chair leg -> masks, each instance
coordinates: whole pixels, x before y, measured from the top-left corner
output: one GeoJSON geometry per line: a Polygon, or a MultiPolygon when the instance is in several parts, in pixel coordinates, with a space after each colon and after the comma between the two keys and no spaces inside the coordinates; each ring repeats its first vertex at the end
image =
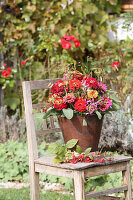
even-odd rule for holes
{"type": "Polygon", "coordinates": [[[84,172],[80,171],[74,171],[74,181],[73,179],[74,183],[74,199],[77,200],[85,200],[85,196],[84,181],[84,172]]]}
{"type": "Polygon", "coordinates": [[[131,181],[131,173],[130,166],[130,162],[127,162],[127,166],[125,171],[122,171],[123,181],[123,185],[127,185],[128,186],[128,190],[124,192],[125,194],[125,200],[132,200],[132,196],[131,181]]]}
{"type": "Polygon", "coordinates": [[[37,172],[33,172],[35,173],[30,173],[30,200],[39,200],[39,173],[37,172]]]}

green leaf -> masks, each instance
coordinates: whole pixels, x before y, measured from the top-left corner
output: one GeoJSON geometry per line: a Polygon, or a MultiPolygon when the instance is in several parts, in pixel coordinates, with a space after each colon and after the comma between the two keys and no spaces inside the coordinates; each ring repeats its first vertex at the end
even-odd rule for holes
{"type": "Polygon", "coordinates": [[[15,110],[16,109],[19,104],[20,106],[20,97],[15,93],[11,93],[13,94],[10,93],[6,94],[6,95],[4,99],[4,104],[8,106],[13,110],[15,110]]]}
{"type": "Polygon", "coordinates": [[[72,148],[77,144],[78,140],[79,139],[73,139],[69,140],[66,144],[67,149],[68,148],[72,148]]]}
{"type": "Polygon", "coordinates": [[[61,159],[57,157],[56,157],[53,159],[54,163],[59,163],[64,161],[64,159],[61,159]]]}
{"type": "Polygon", "coordinates": [[[102,117],[101,113],[98,111],[96,111],[96,113],[99,119],[103,118],[102,117]]]}
{"type": "Polygon", "coordinates": [[[72,119],[73,115],[73,110],[69,108],[67,109],[63,109],[63,113],[67,119],[72,119]]]}
{"type": "Polygon", "coordinates": [[[87,148],[84,153],[86,154],[84,155],[88,155],[91,151],[91,148],[87,148]]]}
{"type": "Polygon", "coordinates": [[[113,103],[112,107],[114,111],[117,110],[121,109],[120,108],[120,106],[118,104],[114,103],[113,103]]]}
{"type": "Polygon", "coordinates": [[[118,103],[122,102],[116,97],[112,95],[109,97],[116,102],[120,102],[118,103]]]}
{"type": "Polygon", "coordinates": [[[80,154],[82,153],[82,149],[78,144],[76,147],[76,152],[80,154]]]}
{"type": "Polygon", "coordinates": [[[87,126],[87,123],[85,119],[83,119],[83,126],[87,126]]]}
{"type": "Polygon", "coordinates": [[[58,143],[52,143],[50,144],[49,144],[47,152],[51,154],[58,154],[59,150],[59,148],[62,146],[58,143]]]}
{"type": "Polygon", "coordinates": [[[46,119],[51,115],[57,114],[56,113],[55,109],[51,108],[49,108],[45,114],[44,113],[43,119],[46,119]]]}

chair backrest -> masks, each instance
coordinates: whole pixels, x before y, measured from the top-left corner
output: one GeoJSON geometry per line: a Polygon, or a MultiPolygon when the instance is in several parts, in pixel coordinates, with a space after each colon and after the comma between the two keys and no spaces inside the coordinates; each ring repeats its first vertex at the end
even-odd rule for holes
{"type": "MultiPolygon", "coordinates": [[[[45,126],[45,130],[41,130],[37,131],[35,129],[34,117],[33,110],[43,108],[46,104],[45,102],[34,104],[32,102],[32,91],[35,90],[40,90],[44,89],[45,90],[51,88],[52,84],[54,84],[57,80],[61,80],[59,79],[47,79],[43,80],[27,81],[24,81],[22,85],[23,89],[23,94],[25,111],[26,125],[27,133],[28,145],[28,149],[30,156],[31,163],[34,159],[37,159],[38,157],[37,142],[36,135],[39,134],[46,134],[50,133],[59,132],[60,130],[60,128],[55,128],[54,123],[53,117],[51,115],[50,120],[50,125],[48,129],[46,126],[45,126]]],[[[46,119],[45,121],[45,125],[46,125],[46,119]]]]}

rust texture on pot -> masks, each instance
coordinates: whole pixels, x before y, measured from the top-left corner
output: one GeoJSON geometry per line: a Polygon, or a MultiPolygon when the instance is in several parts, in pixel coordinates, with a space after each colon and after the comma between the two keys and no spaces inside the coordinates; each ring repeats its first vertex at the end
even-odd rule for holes
{"type": "Polygon", "coordinates": [[[98,119],[97,115],[89,115],[85,117],[80,116],[76,116],[74,117],[70,120],[64,117],[59,117],[59,124],[63,134],[64,140],[65,143],[70,140],[73,139],[77,139],[79,140],[78,143],[81,147],[83,151],[89,147],[91,147],[93,152],[98,150],[98,145],[100,137],[102,126],[103,118],[103,116],[101,120],[98,119]],[[87,124],[86,126],[83,126],[83,122],[84,118],[86,120],[87,124]]]}

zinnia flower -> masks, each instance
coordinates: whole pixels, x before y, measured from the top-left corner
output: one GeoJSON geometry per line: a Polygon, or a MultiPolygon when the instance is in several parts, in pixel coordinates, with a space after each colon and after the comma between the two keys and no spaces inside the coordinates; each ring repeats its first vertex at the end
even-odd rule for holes
{"type": "Polygon", "coordinates": [[[63,102],[63,98],[59,97],[60,98],[56,98],[56,100],[54,102],[54,108],[60,110],[64,109],[62,108],[67,108],[67,104],[63,102]]]}
{"type": "Polygon", "coordinates": [[[102,100],[99,104],[99,108],[101,111],[105,111],[109,109],[112,105],[112,101],[107,97],[105,97],[103,96],[102,100]]]}
{"type": "Polygon", "coordinates": [[[5,70],[2,72],[2,76],[5,77],[9,77],[10,73],[9,71],[5,70]]]}
{"type": "Polygon", "coordinates": [[[107,89],[106,85],[100,82],[99,81],[97,86],[99,87],[97,88],[101,90],[101,92],[106,92],[107,90],[107,89]]]}
{"type": "Polygon", "coordinates": [[[90,98],[97,98],[98,94],[97,90],[90,90],[87,92],[87,96],[90,98]]]}
{"type": "Polygon", "coordinates": [[[74,105],[75,110],[81,112],[87,111],[86,110],[86,105],[87,105],[84,99],[82,98],[78,98],[78,101],[77,99],[74,105]]]}
{"type": "Polygon", "coordinates": [[[73,75],[74,74],[72,78],[73,79],[77,79],[82,80],[83,76],[83,74],[78,71],[73,71],[73,75]]]}
{"type": "MultiPolygon", "coordinates": [[[[58,82],[57,80],[51,88],[52,95],[53,94],[55,94],[59,96],[64,94],[65,92],[65,90],[64,85],[62,80],[59,80],[58,82]]],[[[66,86],[66,90],[67,92],[67,88],[66,86]]]]}
{"type": "Polygon", "coordinates": [[[76,79],[72,80],[69,82],[69,88],[73,90],[74,93],[75,89],[79,89],[81,86],[81,81],[80,81],[76,79]]]}
{"type": "Polygon", "coordinates": [[[98,87],[97,86],[97,80],[96,79],[91,77],[88,75],[86,75],[83,79],[83,85],[86,86],[94,88],[98,87]]]}
{"type": "Polygon", "coordinates": [[[72,94],[71,93],[67,94],[63,99],[63,102],[66,103],[73,103],[75,100],[75,96],[72,94]]]}

